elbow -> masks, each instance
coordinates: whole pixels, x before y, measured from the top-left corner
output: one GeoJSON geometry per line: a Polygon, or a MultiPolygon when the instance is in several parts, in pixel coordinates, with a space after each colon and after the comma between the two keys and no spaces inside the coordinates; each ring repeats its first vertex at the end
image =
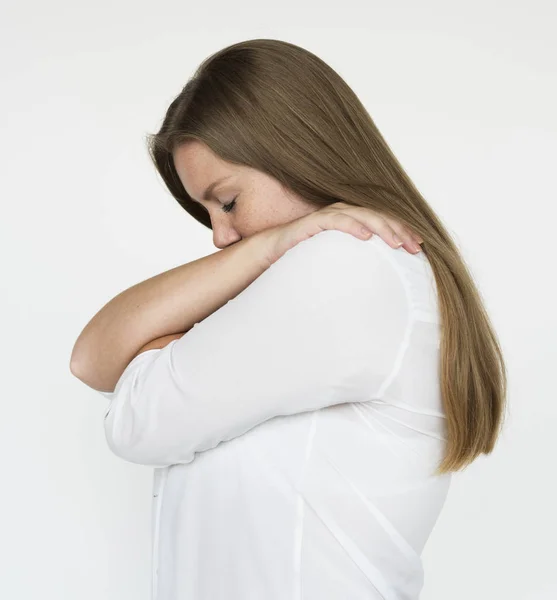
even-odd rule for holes
{"type": "Polygon", "coordinates": [[[76,357],[72,354],[69,365],[70,371],[72,375],[79,379],[83,381],[81,363],[78,362],[77,357],[76,357]]]}
{"type": "Polygon", "coordinates": [[[91,387],[82,362],[78,361],[77,357],[72,354],[69,365],[70,371],[72,375],[87,385],[91,387]]]}
{"type": "Polygon", "coordinates": [[[170,466],[172,462],[159,460],[154,454],[147,451],[146,453],[145,448],[138,448],[125,444],[117,443],[107,437],[107,443],[112,453],[119,458],[127,462],[153,468],[162,468],[170,466]]]}
{"type": "Polygon", "coordinates": [[[85,357],[85,339],[84,332],[81,332],[74,345],[71,352],[70,361],[69,365],[71,373],[79,379],[82,379],[84,369],[85,357]]]}
{"type": "Polygon", "coordinates": [[[106,435],[108,445],[112,453],[119,458],[127,462],[153,468],[165,468],[175,464],[186,464],[193,461],[193,456],[187,460],[180,456],[175,456],[158,452],[156,448],[151,447],[144,445],[135,445],[118,442],[106,435]]]}
{"type": "Polygon", "coordinates": [[[115,385],[108,384],[104,381],[100,381],[92,375],[92,371],[84,366],[84,362],[78,362],[73,356],[69,365],[71,374],[83,383],[96,391],[104,393],[111,393],[114,389],[115,385]]]}
{"type": "Polygon", "coordinates": [[[78,373],[80,372],[80,363],[78,350],[79,342],[79,338],[74,345],[71,354],[69,363],[70,371],[75,377],[80,378],[78,373]]]}
{"type": "Polygon", "coordinates": [[[168,467],[173,461],[164,460],[156,450],[156,449],[147,445],[139,440],[125,439],[118,432],[114,432],[105,428],[105,436],[109,449],[114,455],[123,460],[135,464],[152,467],[168,467]]]}
{"type": "Polygon", "coordinates": [[[188,452],[184,449],[185,444],[179,447],[174,444],[169,444],[165,437],[145,431],[138,422],[134,422],[133,415],[127,414],[125,418],[119,420],[111,407],[105,417],[104,425],[105,437],[109,448],[113,454],[125,461],[154,468],[161,468],[176,464],[185,464],[194,460],[195,452],[188,452]]]}
{"type": "Polygon", "coordinates": [[[115,384],[114,375],[108,367],[115,362],[112,356],[107,356],[107,351],[91,343],[90,336],[85,336],[83,331],[75,343],[71,353],[69,364],[70,372],[77,378],[88,386],[98,391],[103,391],[107,389],[114,389],[115,384]]]}
{"type": "Polygon", "coordinates": [[[70,359],[69,366],[71,374],[89,386],[89,379],[86,366],[87,362],[84,355],[83,344],[80,343],[80,337],[73,347],[70,359]]]}
{"type": "Polygon", "coordinates": [[[115,372],[107,367],[94,360],[90,357],[85,356],[82,351],[77,351],[75,347],[70,358],[69,366],[71,374],[83,383],[94,390],[103,393],[113,393],[113,392],[125,366],[115,372]]]}

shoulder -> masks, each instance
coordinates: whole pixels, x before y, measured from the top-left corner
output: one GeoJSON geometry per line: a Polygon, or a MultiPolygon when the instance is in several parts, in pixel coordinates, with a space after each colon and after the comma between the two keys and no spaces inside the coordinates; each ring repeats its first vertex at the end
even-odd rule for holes
{"type": "Polygon", "coordinates": [[[237,297],[255,305],[264,304],[270,305],[287,304],[300,312],[305,306],[309,311],[321,308],[330,312],[335,310],[352,311],[356,314],[374,307],[381,308],[387,304],[403,312],[408,310],[405,286],[395,260],[389,254],[398,252],[378,236],[374,236],[369,240],[362,240],[348,233],[338,230],[326,230],[299,243],[284,254],[237,297]]]}
{"type": "Polygon", "coordinates": [[[276,268],[307,273],[309,271],[332,277],[351,279],[373,274],[372,280],[387,284],[390,280],[395,287],[402,286],[419,294],[423,287],[429,295],[431,287],[436,287],[434,273],[424,252],[413,254],[402,248],[393,248],[376,233],[368,240],[363,240],[343,231],[337,230],[325,230],[299,243],[287,252],[275,265],[282,264],[276,268]]]}
{"type": "Polygon", "coordinates": [[[391,254],[399,251],[391,247],[377,235],[368,240],[363,240],[343,231],[337,230],[325,230],[299,243],[288,251],[269,268],[278,271],[287,270],[294,270],[302,273],[315,275],[320,273],[327,274],[331,277],[343,275],[348,276],[352,275],[361,276],[361,269],[373,269],[378,270],[397,271],[391,254]]]}

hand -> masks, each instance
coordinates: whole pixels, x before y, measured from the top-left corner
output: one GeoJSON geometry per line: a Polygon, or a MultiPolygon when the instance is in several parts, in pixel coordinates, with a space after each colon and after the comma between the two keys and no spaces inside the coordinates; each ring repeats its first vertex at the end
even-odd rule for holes
{"type": "Polygon", "coordinates": [[[421,250],[419,244],[424,241],[396,220],[364,207],[356,206],[339,201],[287,223],[260,232],[268,237],[268,260],[271,265],[286,252],[300,242],[313,236],[321,231],[335,229],[349,233],[363,240],[368,240],[375,232],[387,243],[394,248],[404,247],[408,252],[415,254],[421,250]],[[362,226],[370,230],[367,234],[362,231],[362,226]],[[396,242],[395,234],[402,241],[396,242]]]}

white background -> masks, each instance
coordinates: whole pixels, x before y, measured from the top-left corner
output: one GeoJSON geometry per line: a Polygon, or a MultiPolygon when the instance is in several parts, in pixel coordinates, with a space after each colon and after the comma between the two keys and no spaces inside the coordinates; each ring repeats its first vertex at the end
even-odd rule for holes
{"type": "Polygon", "coordinates": [[[446,504],[423,554],[426,581],[421,600],[547,600],[557,598],[556,431],[557,420],[556,277],[557,47],[554,34],[557,10],[553,1],[412,2],[300,3],[271,7],[256,3],[91,1],[3,2],[0,16],[2,88],[1,190],[1,393],[0,598],[16,600],[149,600],[150,586],[151,469],[119,460],[106,447],[102,424],[108,401],[71,375],[68,364],[74,342],[87,321],[117,293],[157,273],[216,251],[211,234],[182,210],[165,189],[148,159],[143,135],[156,131],[167,107],[206,56],[234,42],[261,37],[280,39],[301,45],[324,59],[352,86],[411,177],[454,236],[474,274],[505,351],[510,379],[510,412],[505,432],[495,452],[455,476],[446,504]]]}

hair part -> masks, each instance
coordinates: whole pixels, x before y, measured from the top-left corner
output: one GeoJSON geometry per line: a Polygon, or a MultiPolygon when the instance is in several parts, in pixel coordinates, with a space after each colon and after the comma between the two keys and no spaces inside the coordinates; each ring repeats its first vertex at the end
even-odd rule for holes
{"type": "Polygon", "coordinates": [[[225,161],[251,167],[269,175],[316,207],[322,207],[340,201],[374,210],[397,220],[423,239],[422,248],[435,276],[442,329],[440,351],[440,386],[447,422],[447,441],[445,455],[436,472],[440,474],[463,469],[480,455],[492,452],[504,422],[507,390],[507,375],[501,347],[472,276],[447,230],[407,175],[355,93],[333,69],[311,52],[288,42],[270,39],[254,39],[233,44],[211,55],[201,64],[168,109],[158,133],[146,135],[150,157],[171,194],[186,211],[200,223],[212,229],[207,210],[188,196],[175,170],[172,153],[179,144],[193,140],[201,141],[225,161]]]}

